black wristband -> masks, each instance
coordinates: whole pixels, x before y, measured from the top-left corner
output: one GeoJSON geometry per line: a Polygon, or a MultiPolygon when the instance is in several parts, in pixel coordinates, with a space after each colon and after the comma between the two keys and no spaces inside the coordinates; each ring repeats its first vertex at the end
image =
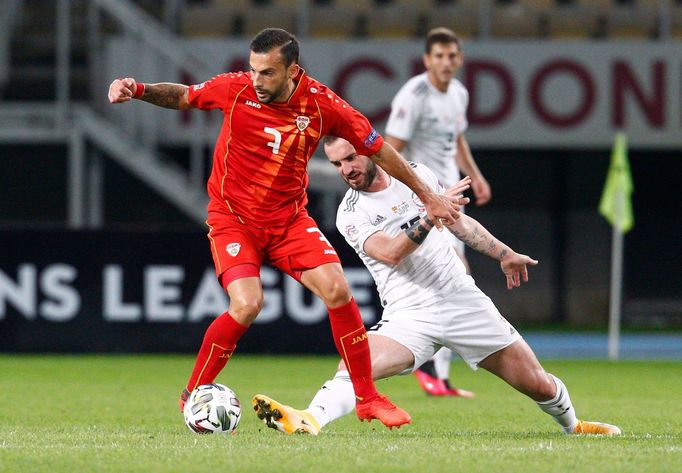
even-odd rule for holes
{"type": "MultiPolygon", "coordinates": [[[[422,225],[420,220],[413,225],[409,228],[405,230],[405,232],[408,238],[418,245],[422,244],[428,235],[431,228],[427,228],[422,225]]],[[[427,223],[431,222],[430,221],[427,216],[424,220],[427,223]]]]}

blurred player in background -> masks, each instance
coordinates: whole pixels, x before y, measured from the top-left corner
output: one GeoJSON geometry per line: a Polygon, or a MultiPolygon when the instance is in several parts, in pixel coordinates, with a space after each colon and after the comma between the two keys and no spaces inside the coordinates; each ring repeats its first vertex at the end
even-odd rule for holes
{"type": "MultiPolygon", "coordinates": [[[[491,198],[490,187],[474,160],[464,133],[468,125],[466,114],[469,99],[467,89],[454,77],[464,62],[459,39],[454,32],[446,28],[434,28],[427,34],[423,62],[427,71],[408,80],[393,99],[391,113],[386,126],[386,140],[409,160],[427,165],[446,187],[454,185],[460,178],[460,170],[471,178],[471,186],[478,206],[486,204],[491,198]]],[[[449,377],[452,352],[444,347],[414,373],[422,388],[430,395],[473,397],[473,393],[451,387],[449,377]]],[[[465,254],[465,244],[453,237],[453,243],[469,274],[470,270],[465,254]]]]}
{"type": "MultiPolygon", "coordinates": [[[[472,369],[483,368],[498,376],[520,392],[534,400],[542,410],[552,416],[566,433],[584,433],[610,435],[620,434],[620,429],[613,425],[578,420],[566,387],[560,379],[544,371],[531,349],[515,329],[499,312],[493,303],[476,285],[455,252],[448,232],[432,231],[433,223],[425,213],[423,205],[406,186],[392,178],[367,157],[357,153],[353,145],[342,138],[326,137],[325,150],[329,159],[350,187],[338,209],[337,228],[363,261],[375,280],[384,309],[380,322],[369,330],[373,377],[377,379],[410,372],[427,360],[443,345],[456,351],[472,369]]],[[[270,427],[289,434],[297,432],[316,435],[326,424],[352,411],[354,403],[353,388],[342,360],[335,377],[324,384],[304,411],[294,409],[263,395],[254,396],[253,404],[258,415],[270,427]]],[[[538,261],[516,252],[495,238],[477,221],[463,214],[448,229],[470,247],[499,261],[509,290],[528,281],[527,265],[535,265],[538,261]]],[[[436,192],[444,192],[437,177],[424,165],[414,164],[415,171],[436,192]]],[[[462,204],[461,193],[470,184],[468,176],[447,191],[462,204]]]]}
{"type": "Polygon", "coordinates": [[[328,309],[335,346],[349,369],[357,401],[357,415],[361,420],[377,418],[388,426],[397,426],[410,421],[409,415],[377,392],[371,376],[369,345],[358,307],[351,294],[336,252],[306,210],[308,177],[307,164],[323,135],[332,133],[345,138],[389,173],[409,186],[425,202],[430,218],[450,223],[458,217],[458,207],[426,186],[393,148],[386,144],[367,119],[321,83],[307,76],[298,63],[299,45],[295,37],[282,29],[265,29],[250,44],[250,71],[221,74],[205,82],[190,86],[172,83],[144,84],[132,78],[115,79],[109,87],[110,103],[122,103],[135,99],[170,109],[221,109],[224,115],[223,125],[216,142],[212,172],[208,182],[208,235],[218,279],[230,298],[229,310],[215,319],[207,329],[191,375],[179,401],[181,410],[192,389],[203,384],[212,383],[234,352],[237,342],[257,316],[263,306],[263,291],[260,279],[261,264],[266,261],[293,277],[323,300],[328,309]]]}

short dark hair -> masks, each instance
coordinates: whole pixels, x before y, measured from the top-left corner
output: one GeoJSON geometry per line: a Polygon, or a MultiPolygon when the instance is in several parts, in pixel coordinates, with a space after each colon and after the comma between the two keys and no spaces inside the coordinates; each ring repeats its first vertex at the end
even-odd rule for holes
{"type": "Polygon", "coordinates": [[[267,28],[258,33],[253,39],[250,45],[250,51],[257,53],[267,53],[276,48],[280,48],[280,52],[284,63],[287,67],[293,63],[298,63],[299,59],[299,44],[297,38],[292,34],[283,29],[277,28],[267,28]]]}
{"type": "Polygon", "coordinates": [[[447,28],[443,27],[438,27],[430,30],[427,34],[425,44],[425,53],[429,55],[434,44],[446,44],[453,43],[457,45],[461,51],[461,46],[459,38],[453,31],[447,28]]]}
{"type": "Polygon", "coordinates": [[[329,135],[325,135],[324,139],[323,140],[323,145],[325,146],[329,146],[331,145],[339,139],[337,136],[329,135]]]}

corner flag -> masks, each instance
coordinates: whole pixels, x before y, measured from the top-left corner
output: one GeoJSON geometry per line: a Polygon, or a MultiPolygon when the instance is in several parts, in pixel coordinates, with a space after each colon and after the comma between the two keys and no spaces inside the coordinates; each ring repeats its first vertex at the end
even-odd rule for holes
{"type": "Polygon", "coordinates": [[[631,174],[627,156],[627,138],[624,133],[618,132],[615,137],[611,160],[605,185],[599,206],[599,211],[612,226],[612,249],[608,341],[608,355],[610,360],[617,360],[619,355],[622,295],[623,238],[625,233],[629,231],[634,225],[631,197],[633,186],[631,174]]]}
{"type": "Polygon", "coordinates": [[[619,229],[621,233],[627,233],[634,225],[634,219],[631,198],[633,190],[633,185],[630,168],[627,156],[627,138],[624,133],[618,132],[615,137],[611,160],[605,185],[599,206],[599,213],[613,226],[619,229]]]}

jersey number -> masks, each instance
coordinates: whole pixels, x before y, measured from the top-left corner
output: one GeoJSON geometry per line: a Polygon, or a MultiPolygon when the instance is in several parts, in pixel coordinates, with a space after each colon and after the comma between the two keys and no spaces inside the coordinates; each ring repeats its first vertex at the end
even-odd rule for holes
{"type": "Polygon", "coordinates": [[[319,233],[319,240],[325,242],[330,248],[334,248],[333,247],[329,241],[325,236],[318,228],[314,227],[310,227],[305,230],[309,233],[319,233]]]}
{"type": "Polygon", "coordinates": [[[406,223],[402,224],[400,228],[404,230],[406,230],[411,227],[417,222],[420,220],[420,216],[419,215],[411,219],[406,223]]]}
{"type": "Polygon", "coordinates": [[[264,130],[266,133],[274,136],[274,140],[267,143],[267,147],[268,146],[273,148],[273,154],[278,154],[281,142],[281,134],[278,130],[268,127],[264,127],[264,130]]]}

